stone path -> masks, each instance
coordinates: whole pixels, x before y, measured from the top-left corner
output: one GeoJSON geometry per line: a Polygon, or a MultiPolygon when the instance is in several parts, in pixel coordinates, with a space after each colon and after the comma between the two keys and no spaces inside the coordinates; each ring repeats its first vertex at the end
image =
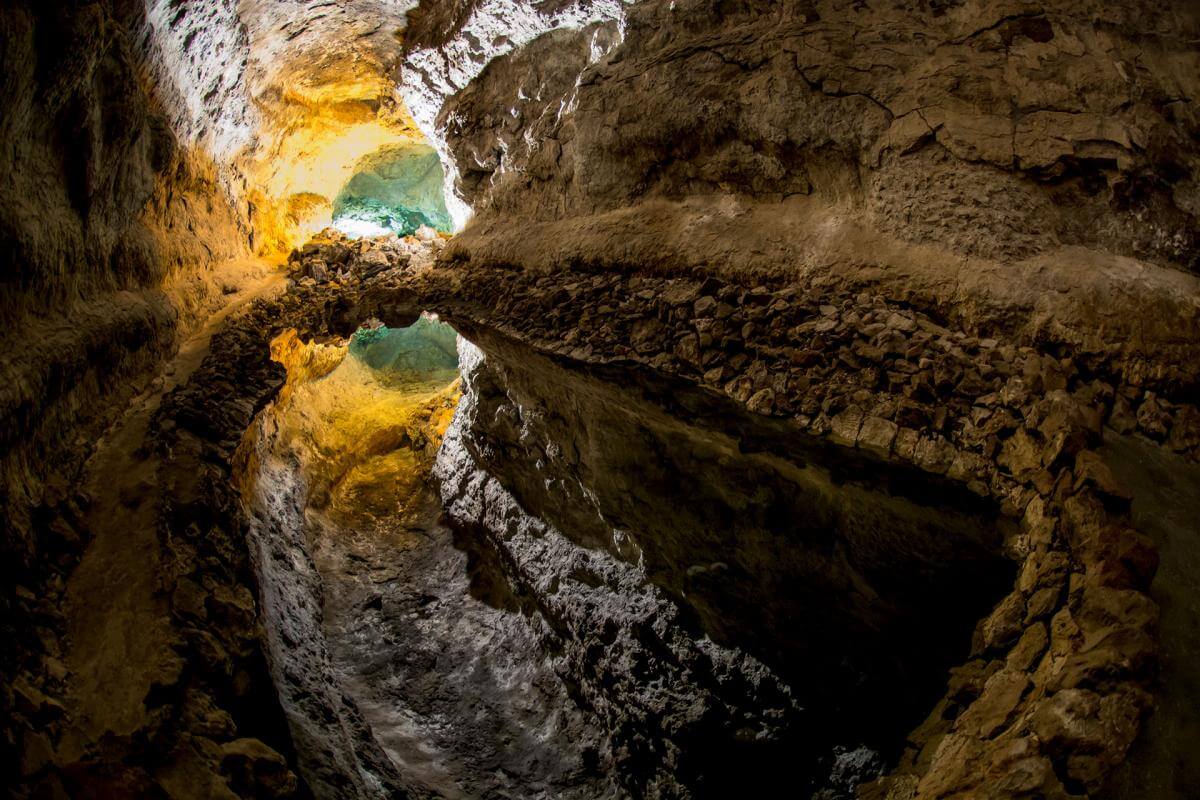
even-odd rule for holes
{"type": "Polygon", "coordinates": [[[62,761],[75,760],[104,735],[131,736],[154,723],[144,700],[155,686],[171,686],[185,664],[173,647],[179,635],[172,628],[168,598],[159,591],[163,559],[159,536],[158,473],[159,461],[146,451],[150,424],[166,393],[184,383],[208,353],[211,339],[234,311],[283,288],[282,274],[274,271],[233,293],[228,304],[187,340],[150,386],[132,401],[126,414],[107,432],[87,466],[85,493],[91,500],[85,520],[90,543],[66,587],[66,617],[69,622],[66,658],[69,680],[69,707],[77,724],[65,735],[59,756],[62,761]]]}

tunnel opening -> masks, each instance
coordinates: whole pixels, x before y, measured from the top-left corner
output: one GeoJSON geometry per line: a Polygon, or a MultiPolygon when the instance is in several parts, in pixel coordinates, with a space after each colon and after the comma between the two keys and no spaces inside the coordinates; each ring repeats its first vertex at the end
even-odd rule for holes
{"type": "Polygon", "coordinates": [[[351,238],[388,235],[406,236],[414,234],[423,227],[444,233],[451,233],[454,227],[447,207],[444,192],[444,174],[440,158],[436,150],[424,143],[412,142],[386,146],[364,157],[355,165],[354,173],[337,194],[332,205],[332,225],[351,238]]]}

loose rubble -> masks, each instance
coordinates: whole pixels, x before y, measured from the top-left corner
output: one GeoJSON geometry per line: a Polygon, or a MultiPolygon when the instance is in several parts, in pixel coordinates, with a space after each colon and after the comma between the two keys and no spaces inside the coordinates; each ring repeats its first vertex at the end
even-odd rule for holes
{"type": "Polygon", "coordinates": [[[447,240],[431,227],[421,226],[414,235],[405,237],[385,236],[352,240],[334,228],[326,229],[304,245],[290,253],[288,259],[289,280],[304,286],[312,286],[334,282],[342,284],[369,279],[391,269],[406,268],[419,271],[430,268],[447,240]]]}

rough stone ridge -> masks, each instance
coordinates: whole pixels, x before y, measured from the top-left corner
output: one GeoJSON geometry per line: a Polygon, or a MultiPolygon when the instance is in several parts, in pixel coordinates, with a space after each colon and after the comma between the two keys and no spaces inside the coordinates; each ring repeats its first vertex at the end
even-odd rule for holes
{"type": "MultiPolygon", "coordinates": [[[[1195,5],[1161,0],[967,3],[696,0],[217,2],[17,1],[0,8],[0,166],[9,184],[0,199],[0,378],[0,556],[3,560],[0,765],[26,795],[290,797],[313,790],[272,689],[233,461],[244,432],[280,384],[265,343],[283,327],[342,337],[368,318],[400,321],[425,308],[442,313],[486,350],[439,466],[453,523],[489,541],[538,610],[541,640],[583,705],[605,722],[629,791],[669,797],[710,789],[707,754],[690,757],[676,739],[712,734],[770,745],[801,716],[780,654],[719,624],[738,563],[670,564],[655,527],[613,524],[621,499],[594,466],[617,444],[578,453],[581,434],[547,412],[549,390],[504,363],[516,354],[556,378],[627,378],[639,402],[685,425],[709,425],[718,409],[738,458],[803,459],[843,492],[847,469],[862,470],[890,492],[943,490],[948,504],[989,512],[973,553],[1011,569],[928,699],[927,715],[887,742],[839,741],[819,765],[820,798],[1061,797],[1098,794],[1154,703],[1158,611],[1147,594],[1159,555],[1131,520],[1131,496],[1101,448],[1105,429],[1133,434],[1192,461],[1200,460],[1200,273],[1197,87],[1200,21],[1195,5]],[[313,141],[366,127],[384,140],[427,134],[444,159],[457,223],[475,217],[455,239],[353,243],[325,234],[291,257],[289,292],[233,320],[198,371],[169,392],[151,376],[197,323],[266,272],[232,259],[286,245],[325,199],[286,172],[313,141]],[[107,591],[116,617],[143,622],[121,662],[87,610],[107,591]]],[[[320,695],[311,709],[351,720],[343,736],[329,737],[328,787],[367,762],[346,793],[376,790],[371,739],[337,697],[320,695]]],[[[867,579],[851,621],[903,619],[904,602],[867,579]]],[[[860,551],[887,559],[906,538],[880,524],[878,548],[860,551]]],[[[921,557],[934,535],[907,540],[921,557]]],[[[866,570],[829,571],[850,584],[866,570]]]]}
{"type": "MultiPolygon", "coordinates": [[[[1156,609],[1145,593],[1157,562],[1154,547],[1129,524],[1127,495],[1095,452],[1102,425],[1115,418],[1190,453],[1194,413],[1189,403],[1164,404],[1160,397],[1177,391],[1168,380],[1143,384],[1142,373],[1119,360],[1097,363],[954,330],[884,298],[830,287],[748,286],[704,279],[472,269],[468,278],[450,266],[395,283],[385,274],[364,284],[356,302],[327,304],[316,327],[343,327],[359,314],[387,319],[390,308],[423,305],[456,320],[503,332],[579,363],[634,364],[685,377],[760,414],[787,417],[800,429],[869,456],[948,478],[989,499],[1015,524],[1005,549],[1020,566],[1016,586],[978,626],[972,650],[952,673],[946,697],[909,737],[909,750],[878,790],[933,797],[968,792],[1067,794],[1098,789],[1106,772],[1123,758],[1150,703],[1156,609]]],[[[466,513],[464,523],[489,524],[466,513]]]]}

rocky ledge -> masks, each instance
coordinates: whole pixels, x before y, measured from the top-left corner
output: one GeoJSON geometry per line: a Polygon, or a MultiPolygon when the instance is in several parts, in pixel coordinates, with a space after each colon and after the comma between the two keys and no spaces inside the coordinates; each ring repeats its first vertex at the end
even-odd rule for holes
{"type": "MultiPolygon", "coordinates": [[[[291,290],[234,318],[191,379],[166,396],[152,429],[160,472],[160,541],[168,559],[159,594],[168,601],[180,664],[146,699],[155,744],[69,753],[70,718],[51,679],[24,676],[17,711],[43,735],[26,735],[24,773],[32,786],[151,787],[186,776],[243,796],[291,796],[308,790],[296,777],[298,758],[269,685],[241,503],[232,479],[236,451],[256,414],[283,384],[267,343],[287,327],[309,336],[347,336],[369,318],[404,326],[423,310],[437,311],[483,351],[466,366],[466,393],[439,457],[437,472],[451,522],[488,542],[538,623],[539,637],[577,702],[604,723],[627,792],[649,796],[700,796],[721,785],[720,776],[688,754],[688,741],[727,741],[769,761],[811,735],[812,710],[797,701],[795,660],[764,645],[795,608],[769,598],[759,605],[776,627],[737,633],[714,624],[724,611],[746,613],[738,553],[755,520],[712,538],[699,526],[679,526],[679,543],[621,505],[622,483],[609,480],[614,445],[579,439],[589,414],[612,431],[613,411],[569,410],[553,391],[594,390],[602,408],[623,404],[662,423],[652,448],[684,441],[669,426],[682,425],[693,447],[722,447],[737,464],[768,463],[799,486],[827,486],[833,497],[880,498],[872,537],[854,537],[862,527],[833,515],[825,533],[848,555],[845,586],[861,581],[871,602],[847,590],[829,614],[849,624],[892,624],[921,603],[894,592],[880,563],[901,553],[906,564],[965,567],[1004,562],[980,574],[1013,576],[991,596],[977,595],[979,614],[928,679],[937,684],[913,725],[891,742],[828,739],[809,780],[829,796],[905,797],[1076,795],[1095,792],[1127,751],[1152,703],[1157,609],[1145,592],[1156,568],[1156,549],[1130,522],[1130,497],[1096,450],[1105,425],[1141,433],[1196,458],[1196,411],[1169,370],[1153,378],[1118,358],[1106,360],[996,329],[984,336],[865,292],[756,280],[750,285],[703,275],[658,276],[564,271],[551,276],[514,269],[471,269],[431,257],[439,243],[346,242],[331,236],[298,255],[291,290]],[[928,503],[935,492],[940,507],[970,523],[945,529],[953,546],[894,523],[899,502],[928,503]],[[698,542],[720,557],[703,564],[673,562],[672,551],[698,542]]],[[[643,451],[631,452],[679,460],[678,449],[643,451]]],[[[654,484],[629,494],[636,503],[653,497],[654,484]]]]}
{"type": "MultiPolygon", "coordinates": [[[[995,330],[988,336],[951,326],[900,303],[830,285],[799,286],[755,281],[752,286],[701,276],[672,277],[565,271],[550,275],[507,269],[460,270],[451,262],[418,274],[387,273],[346,287],[301,290],[311,330],[343,330],[354,321],[421,307],[438,310],[470,338],[474,329],[496,331],[570,364],[634,367],[677,378],[732,400],[757,415],[787,420],[790,427],[841,452],[850,450],[871,461],[941,477],[991,502],[998,517],[1013,521],[1002,548],[1018,569],[1012,590],[978,623],[972,643],[925,722],[909,732],[906,751],[891,773],[864,790],[878,796],[950,796],[963,793],[1071,795],[1098,790],[1108,770],[1123,758],[1153,700],[1147,690],[1154,672],[1156,608],[1145,592],[1156,567],[1155,547],[1130,524],[1128,495],[1096,450],[1104,426],[1134,430],[1196,457],[1196,411],[1185,399],[1190,388],[1162,369],[1156,379],[1118,356],[1106,359],[995,330]]],[[[488,528],[487,516],[459,520],[488,528]]]]}

